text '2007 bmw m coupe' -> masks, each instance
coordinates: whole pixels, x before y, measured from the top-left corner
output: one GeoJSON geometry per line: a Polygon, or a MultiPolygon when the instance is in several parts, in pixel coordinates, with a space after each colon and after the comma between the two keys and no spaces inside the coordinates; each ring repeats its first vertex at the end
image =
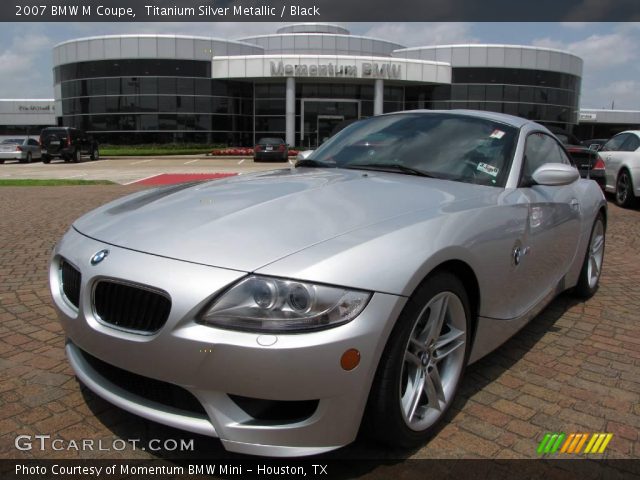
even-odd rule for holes
{"type": "Polygon", "coordinates": [[[412,111],[373,117],[350,125],[293,168],[251,174],[203,183],[177,185],[139,192],[105,205],[77,220],[54,249],[50,270],[51,293],[67,336],[66,353],[79,379],[98,395],[128,411],[171,426],[219,438],[227,450],[259,455],[292,456],[322,453],[351,443],[362,425],[375,439],[409,448],[427,440],[451,405],[466,366],[500,346],[562,291],[570,289],[585,298],[597,291],[603,261],[607,212],[603,193],[594,181],[581,178],[562,145],[545,127],[517,117],[474,111],[412,111]]]}

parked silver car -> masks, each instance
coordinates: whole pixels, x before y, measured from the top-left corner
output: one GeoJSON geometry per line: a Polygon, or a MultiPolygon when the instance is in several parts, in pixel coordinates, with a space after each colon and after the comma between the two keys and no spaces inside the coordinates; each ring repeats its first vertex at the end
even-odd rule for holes
{"type": "Polygon", "coordinates": [[[546,128],[530,121],[505,115],[470,111],[414,111],[377,116],[350,125],[293,168],[252,174],[211,182],[179,185],[139,192],[108,204],[78,219],[54,249],[50,270],[51,293],[68,338],[66,353],[79,379],[95,393],[126,410],[167,425],[220,438],[226,450],[251,454],[279,456],[310,455],[338,448],[353,441],[362,423],[375,438],[396,446],[413,447],[428,439],[451,405],[466,366],[494,350],[520,329],[559,293],[571,288],[578,296],[590,297],[597,289],[603,262],[607,213],[604,195],[595,182],[581,179],[563,147],[546,128]]]}
{"type": "Polygon", "coordinates": [[[21,163],[30,163],[35,159],[41,159],[41,148],[39,143],[35,138],[17,137],[0,140],[0,164],[4,163],[7,160],[17,160],[21,163]]]}

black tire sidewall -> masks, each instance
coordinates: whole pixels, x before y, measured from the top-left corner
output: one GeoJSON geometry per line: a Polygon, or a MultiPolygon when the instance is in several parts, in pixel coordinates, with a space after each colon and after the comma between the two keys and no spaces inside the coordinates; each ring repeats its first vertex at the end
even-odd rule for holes
{"type": "MultiPolygon", "coordinates": [[[[592,289],[589,284],[588,271],[588,264],[590,255],[591,245],[596,224],[599,220],[602,222],[604,231],[603,260],[603,267],[604,263],[604,257],[606,249],[606,224],[602,213],[598,213],[593,223],[583,263],[578,282],[574,290],[575,294],[580,297],[585,299],[589,298],[595,294],[599,287],[600,282],[600,278],[599,276],[598,281],[592,289]]],[[[601,268],[600,276],[602,273],[602,268],[601,268]]]]}
{"type": "Polygon", "coordinates": [[[377,440],[396,447],[411,448],[423,443],[439,430],[445,417],[454,400],[466,367],[471,349],[472,333],[471,311],[467,293],[462,282],[454,275],[446,271],[431,274],[415,291],[407,302],[390,335],[379,363],[371,390],[365,416],[365,431],[377,440]],[[434,424],[422,431],[414,431],[407,426],[400,411],[399,386],[405,349],[419,314],[427,303],[436,295],[448,291],[458,296],[465,310],[467,326],[464,363],[450,402],[441,414],[440,418],[434,424]]]}
{"type": "Polygon", "coordinates": [[[635,201],[632,179],[629,172],[625,169],[620,172],[616,181],[615,202],[619,207],[628,208],[632,207],[635,201]],[[618,187],[621,177],[626,175],[627,179],[627,183],[628,187],[627,194],[625,201],[621,202],[618,199],[618,187]]]}

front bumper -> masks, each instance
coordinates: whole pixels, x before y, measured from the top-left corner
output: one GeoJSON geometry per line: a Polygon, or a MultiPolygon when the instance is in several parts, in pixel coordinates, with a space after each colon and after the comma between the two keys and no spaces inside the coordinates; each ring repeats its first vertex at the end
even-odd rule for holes
{"type": "Polygon", "coordinates": [[[346,325],[313,333],[267,335],[219,329],[195,323],[195,317],[219,291],[247,274],[243,272],[195,264],[136,252],[102,243],[70,230],[54,250],[50,273],[50,283],[55,305],[68,338],[67,355],[80,380],[97,394],[126,410],[155,421],[193,432],[219,437],[227,450],[258,455],[281,456],[310,455],[342,447],[355,439],[378,362],[390,331],[405,302],[403,297],[376,293],[360,316],[346,325]],[[101,278],[116,278],[154,287],[170,293],[172,305],[167,324],[154,335],[142,335],[115,329],[100,322],[93,313],[91,294],[93,284],[101,278]],[[83,358],[83,351],[111,365],[136,374],[182,387],[195,396],[206,412],[206,419],[173,409],[168,409],[129,392],[105,378],[83,358]],[[276,401],[318,401],[316,410],[307,417],[293,422],[264,421],[255,419],[233,401],[229,395],[276,401]],[[82,276],[79,309],[73,308],[61,293],[58,267],[61,256],[77,267],[82,276]],[[339,367],[341,354],[351,348],[359,349],[362,359],[358,367],[348,372],[339,367]],[[107,247],[111,252],[102,263],[92,266],[89,260],[95,253],[107,247]]]}

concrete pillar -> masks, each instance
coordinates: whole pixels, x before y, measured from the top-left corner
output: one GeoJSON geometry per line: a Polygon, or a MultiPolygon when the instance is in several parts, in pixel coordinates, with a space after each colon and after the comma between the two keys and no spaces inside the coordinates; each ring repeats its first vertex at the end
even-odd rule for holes
{"type": "Polygon", "coordinates": [[[286,104],[285,108],[286,122],[286,136],[285,141],[289,146],[295,146],[295,78],[289,76],[286,80],[286,104]]]}
{"type": "Polygon", "coordinates": [[[374,115],[381,115],[383,112],[384,90],[384,84],[383,79],[376,79],[374,85],[374,109],[373,111],[374,115]]]}

